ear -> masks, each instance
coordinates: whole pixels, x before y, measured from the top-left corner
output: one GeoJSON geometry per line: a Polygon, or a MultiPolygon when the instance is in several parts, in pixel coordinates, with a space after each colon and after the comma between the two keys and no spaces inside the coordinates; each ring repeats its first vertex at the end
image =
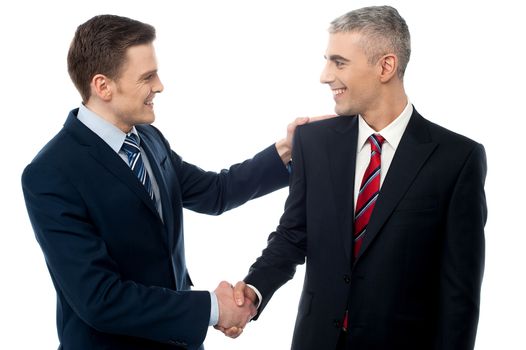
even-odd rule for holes
{"type": "Polygon", "coordinates": [[[102,74],[97,74],[92,78],[91,85],[92,94],[95,95],[102,100],[107,101],[111,100],[112,94],[112,89],[111,80],[106,76],[102,74]]]}
{"type": "Polygon", "coordinates": [[[386,83],[390,81],[393,77],[397,76],[398,59],[395,54],[386,54],[380,58],[379,62],[380,68],[380,80],[382,83],[386,83]]]}

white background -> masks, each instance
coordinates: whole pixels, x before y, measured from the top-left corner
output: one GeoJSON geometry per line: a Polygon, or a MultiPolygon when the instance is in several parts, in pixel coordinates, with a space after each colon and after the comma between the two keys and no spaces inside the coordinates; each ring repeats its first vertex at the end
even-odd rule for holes
{"type": "MultiPolygon", "coordinates": [[[[55,295],[42,254],[33,234],[24,205],[20,184],[21,171],[36,153],[61,127],[69,110],[78,106],[81,101],[67,74],[65,56],[76,26],[97,14],[110,13],[132,17],[154,25],[158,34],[156,45],[161,77],[166,90],[155,99],[158,125],[174,149],[188,161],[208,170],[219,170],[252,155],[284,135],[286,124],[296,117],[332,113],[333,103],[328,88],[318,83],[327,37],[326,29],[333,18],[358,7],[381,4],[371,1],[166,1],[3,1],[0,7],[0,92],[2,119],[0,146],[2,151],[0,233],[0,349],[56,349],[58,345],[55,326],[55,295]]],[[[486,230],[487,251],[477,349],[525,349],[524,316],[525,309],[524,258],[525,230],[520,216],[524,214],[524,143],[520,141],[524,131],[525,67],[524,20],[519,1],[448,1],[391,1],[408,23],[412,36],[413,51],[406,76],[407,93],[419,112],[429,119],[483,143],[486,148],[489,168],[486,186],[489,214],[486,230]]],[[[185,212],[185,222],[188,264],[196,289],[213,290],[222,278],[234,282],[244,277],[250,265],[264,247],[268,235],[277,225],[287,193],[282,190],[217,218],[185,212]]],[[[304,272],[302,265],[294,279],[278,291],[259,321],[248,326],[241,338],[232,341],[211,328],[205,343],[208,349],[289,349],[304,272]]]]}

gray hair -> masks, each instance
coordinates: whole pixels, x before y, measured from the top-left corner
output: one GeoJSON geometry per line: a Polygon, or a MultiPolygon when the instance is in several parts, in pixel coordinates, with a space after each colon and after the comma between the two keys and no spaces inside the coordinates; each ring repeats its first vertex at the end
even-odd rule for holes
{"type": "Polygon", "coordinates": [[[369,63],[373,64],[382,56],[388,53],[394,53],[398,58],[399,63],[397,73],[402,80],[409,60],[411,50],[409,29],[405,21],[394,7],[386,6],[372,6],[366,7],[349,12],[337,18],[331,22],[329,29],[329,33],[348,32],[358,32],[364,35],[362,45],[367,56],[369,63]]]}

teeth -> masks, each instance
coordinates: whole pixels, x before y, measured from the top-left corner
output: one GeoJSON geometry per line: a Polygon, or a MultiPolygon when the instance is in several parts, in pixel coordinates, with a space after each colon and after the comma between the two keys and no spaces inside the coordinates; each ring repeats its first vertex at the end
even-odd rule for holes
{"type": "Polygon", "coordinates": [[[336,89],[332,90],[334,96],[341,94],[345,91],[345,88],[341,88],[343,89],[336,89]]]}

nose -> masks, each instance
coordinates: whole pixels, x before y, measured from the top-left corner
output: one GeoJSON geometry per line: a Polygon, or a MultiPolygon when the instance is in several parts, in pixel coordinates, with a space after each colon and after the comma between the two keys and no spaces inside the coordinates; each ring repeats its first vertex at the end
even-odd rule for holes
{"type": "Polygon", "coordinates": [[[157,80],[152,89],[152,92],[156,93],[160,93],[164,90],[164,86],[161,81],[159,77],[157,77],[157,80]]]}
{"type": "Polygon", "coordinates": [[[329,66],[330,61],[327,61],[327,62],[321,73],[320,78],[320,83],[325,84],[329,84],[333,82],[334,80],[334,75],[332,72],[332,71],[329,66]]]}

